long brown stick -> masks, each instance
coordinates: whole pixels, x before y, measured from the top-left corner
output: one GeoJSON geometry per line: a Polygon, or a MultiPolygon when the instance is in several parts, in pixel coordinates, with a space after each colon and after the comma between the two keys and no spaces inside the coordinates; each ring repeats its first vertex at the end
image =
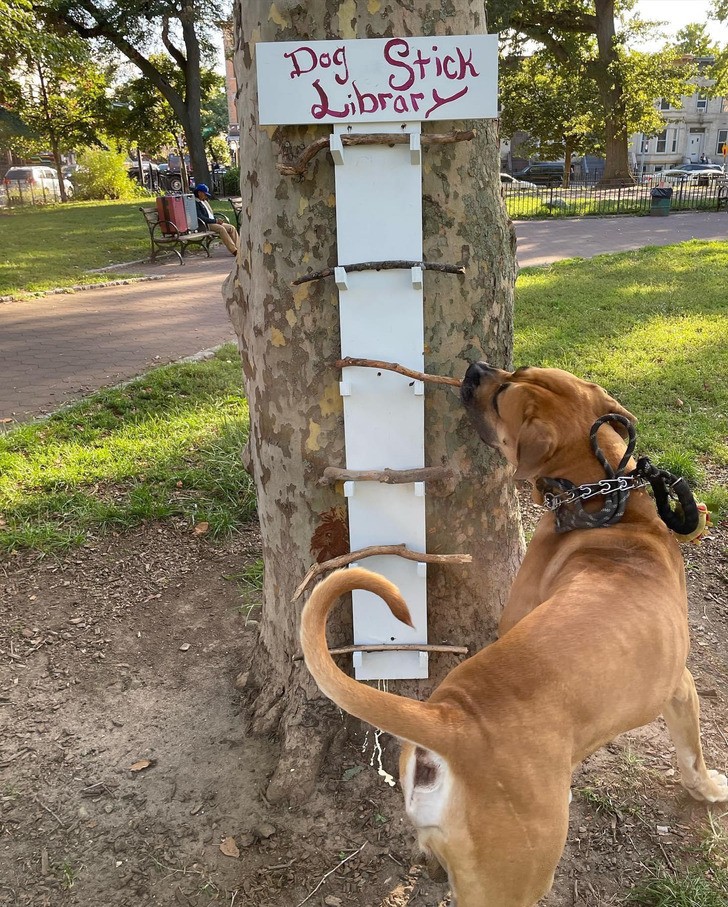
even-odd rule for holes
{"type": "MultiPolygon", "coordinates": [[[[277,163],[277,169],[283,176],[303,176],[314,157],[320,152],[329,147],[329,137],[325,136],[315,141],[308,146],[295,161],[277,163]]],[[[410,140],[409,133],[383,133],[341,135],[342,146],[350,146],[382,144],[386,145],[409,144],[410,140]]],[[[474,139],[475,134],[474,130],[467,130],[441,134],[422,134],[420,138],[421,146],[431,145],[446,144],[474,139]]]]}
{"type": "MultiPolygon", "coordinates": [[[[407,644],[385,645],[354,645],[331,649],[328,650],[331,655],[336,655],[349,654],[355,652],[411,651],[420,651],[464,655],[468,655],[468,649],[464,647],[449,645],[407,644]]],[[[303,660],[303,654],[295,654],[292,660],[297,661],[303,660]]]]}
{"type": "Polygon", "coordinates": [[[367,367],[396,372],[412,379],[438,384],[460,387],[463,382],[459,379],[424,373],[412,370],[396,363],[351,357],[337,360],[334,364],[336,368],[355,367],[367,367]]]}
{"type": "Polygon", "coordinates": [[[294,603],[303,593],[307,587],[314,579],[322,574],[345,566],[363,558],[380,555],[394,555],[418,562],[438,564],[464,564],[472,562],[472,556],[468,554],[436,554],[412,551],[405,544],[393,545],[369,546],[311,566],[295,591],[292,599],[294,603]]]}
{"type": "MultiPolygon", "coordinates": [[[[466,269],[462,266],[444,264],[440,263],[409,260],[387,260],[381,261],[364,262],[342,265],[340,266],[348,273],[359,272],[371,270],[377,271],[384,270],[407,269],[418,266],[424,270],[437,271],[443,273],[464,274],[466,269]]],[[[311,272],[293,281],[291,285],[296,286],[313,281],[326,278],[334,274],[334,267],[329,267],[316,272],[311,272]]]]}
{"type": "Polygon", "coordinates": [[[397,470],[386,468],[382,470],[351,470],[335,467],[326,467],[322,476],[317,483],[321,486],[330,486],[339,481],[374,481],[384,484],[406,484],[416,482],[430,482],[446,480],[453,476],[452,470],[447,467],[427,467],[404,470],[397,470]]]}

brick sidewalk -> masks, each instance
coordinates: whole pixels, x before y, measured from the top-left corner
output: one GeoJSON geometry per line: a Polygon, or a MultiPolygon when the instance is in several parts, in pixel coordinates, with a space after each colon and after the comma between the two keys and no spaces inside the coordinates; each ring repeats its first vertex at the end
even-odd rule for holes
{"type": "Polygon", "coordinates": [[[137,266],[133,270],[166,275],[162,280],[0,304],[0,417],[22,421],[58,409],[61,405],[144,372],[156,365],[167,363],[235,339],[221,296],[221,287],[234,262],[225,250],[217,249],[211,259],[191,258],[186,265],[137,266]]]}

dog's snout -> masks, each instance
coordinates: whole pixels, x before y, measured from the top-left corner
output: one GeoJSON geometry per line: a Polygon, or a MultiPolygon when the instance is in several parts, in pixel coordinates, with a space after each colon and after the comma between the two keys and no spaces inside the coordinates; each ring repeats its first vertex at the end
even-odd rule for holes
{"type": "Polygon", "coordinates": [[[472,401],[475,389],[478,388],[482,380],[495,372],[495,369],[486,362],[480,361],[471,364],[467,370],[461,388],[461,399],[464,404],[468,404],[472,401]]]}

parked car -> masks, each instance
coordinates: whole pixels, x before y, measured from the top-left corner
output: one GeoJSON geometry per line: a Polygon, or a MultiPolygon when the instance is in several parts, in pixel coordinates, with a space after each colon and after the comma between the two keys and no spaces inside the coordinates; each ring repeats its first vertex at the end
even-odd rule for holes
{"type": "Polygon", "coordinates": [[[564,166],[563,162],[537,162],[529,165],[520,171],[514,173],[513,175],[516,179],[528,181],[538,185],[554,186],[563,184],[564,174],[564,166]]]}
{"type": "Polygon", "coordinates": [[[700,163],[688,162],[690,163],[681,164],[678,169],[690,171],[709,170],[715,170],[717,169],[722,171],[723,169],[719,164],[711,163],[700,163]]]}
{"type": "MultiPolygon", "coordinates": [[[[46,166],[24,166],[9,168],[3,179],[3,183],[9,196],[19,195],[33,201],[60,200],[61,196],[58,176],[53,168],[46,166]]],[[[67,198],[73,197],[74,191],[72,183],[64,177],[63,183],[67,198]]]]}
{"type": "Polygon", "coordinates": [[[518,179],[511,175],[504,173],[500,173],[500,180],[502,188],[525,189],[536,189],[538,188],[535,183],[518,179]]]}
{"type": "Polygon", "coordinates": [[[699,170],[688,170],[684,168],[675,168],[656,172],[653,176],[653,183],[662,180],[674,184],[690,183],[706,185],[717,179],[722,179],[724,176],[723,172],[718,168],[699,170]]]}

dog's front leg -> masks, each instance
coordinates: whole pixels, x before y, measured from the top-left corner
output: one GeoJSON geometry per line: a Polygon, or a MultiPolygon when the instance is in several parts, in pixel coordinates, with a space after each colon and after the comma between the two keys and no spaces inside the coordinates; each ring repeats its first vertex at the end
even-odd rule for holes
{"type": "Polygon", "coordinates": [[[704,762],[700,739],[699,710],[699,700],[692,675],[686,668],[675,692],[663,709],[663,714],[671,737],[675,746],[683,785],[695,799],[710,802],[721,802],[728,801],[728,783],[725,776],[716,771],[707,769],[704,762]]]}

